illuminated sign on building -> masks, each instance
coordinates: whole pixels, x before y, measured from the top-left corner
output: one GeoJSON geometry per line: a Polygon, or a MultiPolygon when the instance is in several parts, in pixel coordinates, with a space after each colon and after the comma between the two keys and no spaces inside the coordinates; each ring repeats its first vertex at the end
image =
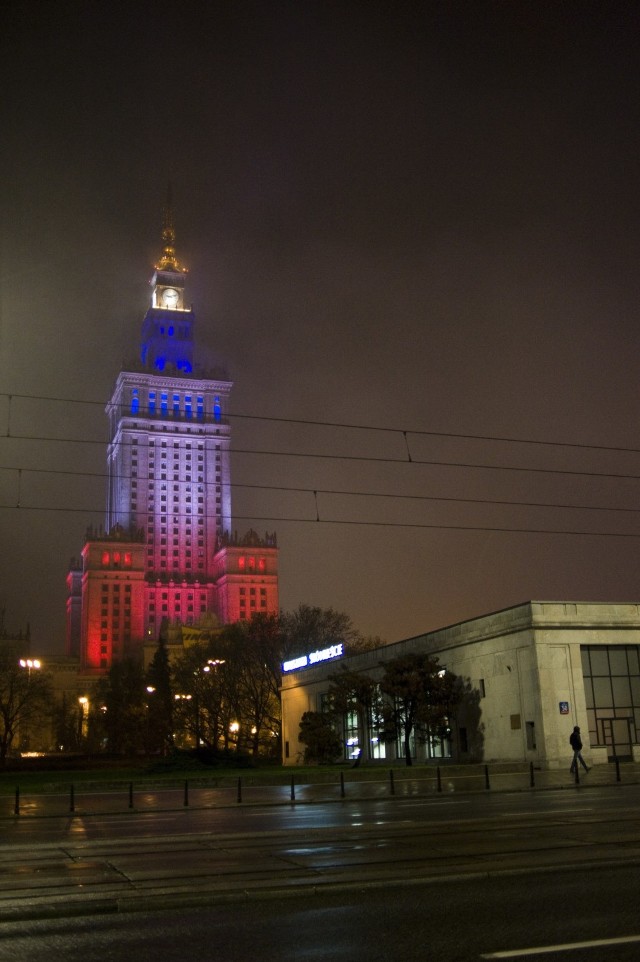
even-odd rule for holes
{"type": "Polygon", "coordinates": [[[303,669],[324,661],[338,658],[343,656],[343,644],[339,643],[322,650],[318,650],[283,663],[282,668],[283,672],[288,672],[303,669]]]}

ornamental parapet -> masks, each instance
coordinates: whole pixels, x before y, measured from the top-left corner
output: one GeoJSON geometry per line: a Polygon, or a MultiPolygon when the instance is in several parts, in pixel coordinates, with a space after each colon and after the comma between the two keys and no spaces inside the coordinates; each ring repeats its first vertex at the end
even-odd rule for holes
{"type": "Polygon", "coordinates": [[[216,551],[226,547],[253,548],[277,548],[277,536],[275,532],[269,533],[267,531],[262,539],[254,529],[250,529],[245,535],[239,537],[237,531],[232,534],[227,531],[217,537],[216,551]]]}
{"type": "Polygon", "coordinates": [[[97,541],[112,542],[144,543],[145,539],[145,533],[143,528],[139,528],[133,525],[126,528],[118,523],[106,532],[102,525],[98,526],[91,525],[86,529],[85,536],[85,542],[97,541]]]}

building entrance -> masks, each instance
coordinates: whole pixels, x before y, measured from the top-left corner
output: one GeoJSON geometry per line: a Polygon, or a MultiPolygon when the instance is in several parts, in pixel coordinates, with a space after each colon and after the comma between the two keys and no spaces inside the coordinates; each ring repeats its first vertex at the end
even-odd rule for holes
{"type": "Polygon", "coordinates": [[[628,760],[632,758],[632,739],[631,718],[614,718],[600,717],[602,743],[607,746],[608,761],[613,761],[616,757],[620,760],[628,760]]]}
{"type": "Polygon", "coordinates": [[[581,647],[583,675],[590,743],[591,747],[606,746],[608,758],[632,758],[632,745],[636,743],[640,734],[640,646],[591,645],[581,647]]]}

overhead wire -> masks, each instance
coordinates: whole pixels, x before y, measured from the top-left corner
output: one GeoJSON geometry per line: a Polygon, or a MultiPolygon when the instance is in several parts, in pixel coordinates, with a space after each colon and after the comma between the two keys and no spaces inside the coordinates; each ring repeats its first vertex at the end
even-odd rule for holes
{"type": "MultiPolygon", "coordinates": [[[[231,453],[239,455],[377,464],[402,464],[556,476],[595,478],[615,480],[640,480],[640,475],[619,471],[582,470],[571,468],[485,463],[481,461],[462,461],[417,458],[411,451],[409,436],[541,446],[592,451],[637,454],[640,450],[630,447],[599,445],[508,437],[496,435],[478,435],[435,431],[422,429],[408,430],[383,426],[248,414],[226,413],[223,423],[231,419],[248,419],[277,423],[400,435],[406,447],[406,457],[248,448],[232,448],[231,453]]],[[[378,498],[401,501],[432,502],[626,513],[638,513],[638,508],[483,498],[473,498],[340,489],[252,484],[240,482],[227,483],[228,487],[313,495],[315,506],[315,518],[270,517],[260,519],[269,522],[289,522],[366,525],[382,527],[435,528],[458,530],[498,531],[607,537],[640,537],[632,532],[607,532],[464,525],[321,518],[317,495],[345,497],[378,498]]],[[[6,439],[34,442],[95,445],[104,446],[106,440],[11,433],[11,403],[14,399],[103,406],[104,402],[0,392],[10,400],[6,439]]],[[[19,481],[17,505],[0,504],[3,509],[18,508],[22,510],[103,513],[101,509],[87,509],[58,506],[51,507],[22,504],[20,491],[22,476],[27,473],[102,478],[109,477],[104,473],[27,467],[21,466],[0,466],[0,470],[17,472],[19,481]]],[[[195,485],[200,483],[219,486],[219,481],[191,482],[195,485]]],[[[229,442],[228,436],[222,433],[219,440],[229,442]]],[[[142,482],[162,480],[140,477],[142,482]]],[[[140,420],[152,420],[142,414],[140,420]]],[[[194,426],[200,419],[194,418],[194,426]]]]}
{"type": "MultiPolygon", "coordinates": [[[[226,487],[232,488],[291,493],[369,498],[379,498],[402,501],[419,501],[504,506],[639,514],[640,508],[600,505],[572,504],[564,502],[546,502],[483,498],[470,498],[440,495],[411,494],[392,492],[353,490],[341,488],[327,488],[284,485],[273,485],[232,481],[224,483],[226,487]]],[[[105,472],[74,471],[61,469],[23,467],[0,465],[0,471],[15,472],[49,475],[93,478],[103,480],[123,480],[129,476],[115,473],[111,475],[105,472]]],[[[209,487],[220,487],[222,482],[207,480],[199,481],[193,480],[187,483],[209,487]]],[[[137,480],[144,484],[151,482],[162,483],[161,479],[138,475],[137,480]]],[[[165,478],[164,484],[185,483],[185,479],[165,478]]]]}
{"type": "MultiPolygon", "coordinates": [[[[342,422],[235,412],[225,412],[225,418],[267,421],[273,423],[320,427],[395,434],[454,439],[554,447],[595,451],[640,454],[640,448],[617,445],[610,445],[516,437],[504,435],[479,434],[437,431],[421,428],[406,428],[373,424],[342,422]]],[[[107,407],[104,401],[54,397],[51,396],[0,392],[0,397],[61,403],[107,407]]],[[[119,409],[121,413],[129,409],[120,404],[119,409]]]]}

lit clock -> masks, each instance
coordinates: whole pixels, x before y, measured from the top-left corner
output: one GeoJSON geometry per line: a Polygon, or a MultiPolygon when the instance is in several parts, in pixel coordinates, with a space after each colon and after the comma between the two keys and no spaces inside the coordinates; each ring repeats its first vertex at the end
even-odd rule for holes
{"type": "Polygon", "coordinates": [[[177,306],[179,299],[179,294],[177,290],[170,288],[165,288],[162,293],[162,301],[163,305],[170,308],[174,308],[177,306]]]}

